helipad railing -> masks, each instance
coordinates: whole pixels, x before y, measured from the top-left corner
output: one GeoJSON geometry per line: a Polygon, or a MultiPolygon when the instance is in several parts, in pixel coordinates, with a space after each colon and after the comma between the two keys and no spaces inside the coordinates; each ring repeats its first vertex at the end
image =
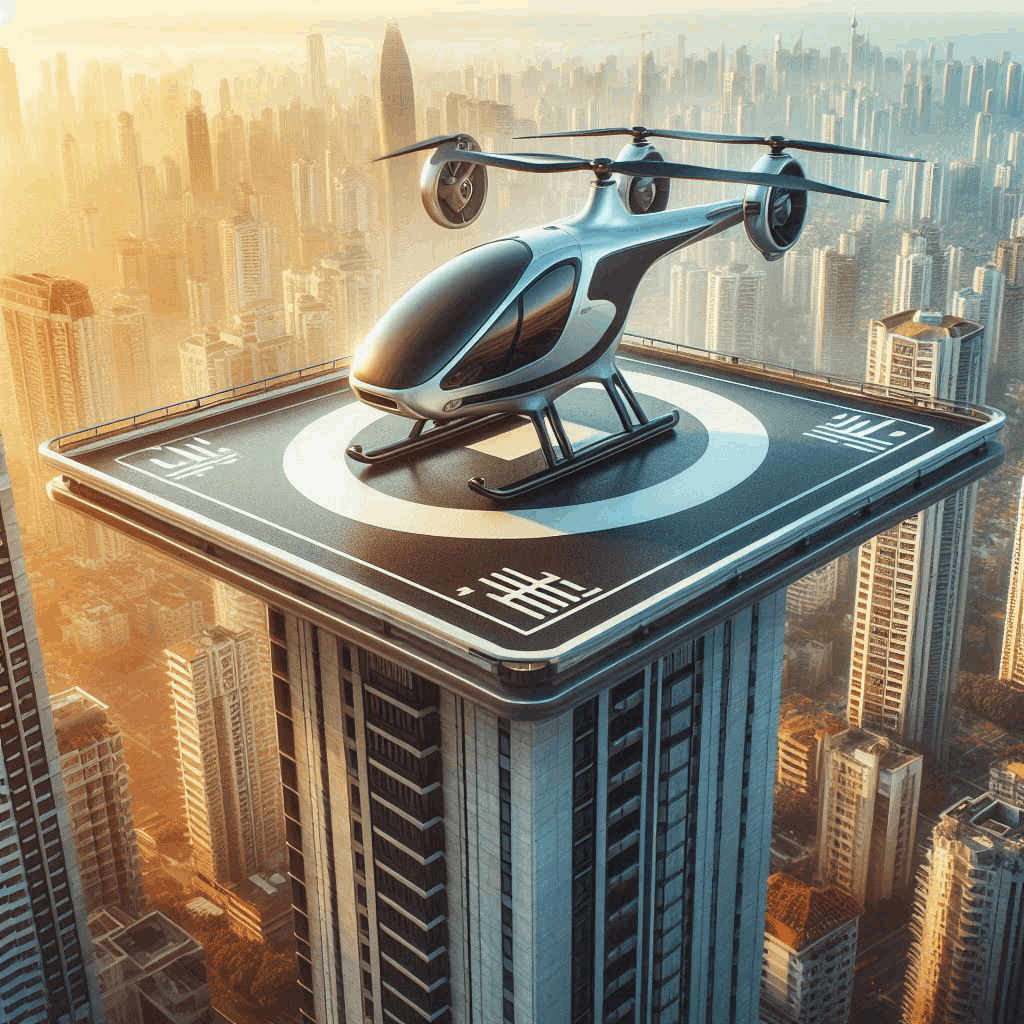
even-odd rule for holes
{"type": "MultiPolygon", "coordinates": [[[[836,392],[895,401],[921,408],[963,416],[979,421],[989,419],[988,409],[968,406],[888,386],[874,384],[800,368],[782,366],[743,356],[706,350],[668,341],[626,333],[621,342],[628,348],[657,351],[745,368],[776,380],[828,389],[836,392]]],[[[61,452],[95,440],[126,432],[166,418],[179,416],[273,391],[343,370],[351,363],[351,356],[345,356],[194,398],[173,403],[72,432],[55,439],[50,446],[61,452]]]]}
{"type": "Polygon", "coordinates": [[[209,408],[301,383],[320,376],[327,376],[347,367],[352,357],[346,356],[301,368],[197,397],[146,410],[142,412],[65,434],[50,443],[58,451],[64,451],[87,442],[131,430],[163,419],[209,408]]]}
{"type": "Polygon", "coordinates": [[[627,347],[666,352],[744,368],[780,381],[826,388],[837,392],[900,402],[921,408],[968,417],[982,422],[990,418],[990,410],[983,406],[970,406],[891,386],[874,384],[850,378],[835,376],[817,371],[779,365],[748,357],[696,348],[678,343],[629,334],[624,334],[622,344],[627,347]]]}

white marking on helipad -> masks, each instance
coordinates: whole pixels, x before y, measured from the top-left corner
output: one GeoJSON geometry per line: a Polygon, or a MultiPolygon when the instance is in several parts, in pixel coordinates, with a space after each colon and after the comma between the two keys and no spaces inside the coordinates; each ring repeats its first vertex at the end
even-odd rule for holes
{"type": "MultiPolygon", "coordinates": [[[[484,454],[508,461],[512,461],[540,450],[536,429],[528,421],[518,426],[466,445],[466,447],[484,454]]],[[[569,442],[576,448],[591,441],[608,435],[603,431],[585,425],[563,421],[563,425],[569,442]]]]}
{"type": "Polygon", "coordinates": [[[633,390],[682,408],[701,423],[709,435],[707,448],[696,462],[670,478],[632,492],[585,503],[530,509],[508,510],[459,509],[406,500],[377,491],[356,476],[346,460],[345,450],[360,430],[388,414],[359,403],[342,406],[304,428],[289,444],[283,456],[283,471],[293,486],[309,500],[339,515],[363,524],[415,535],[468,539],[529,539],[609,530],[656,520],[703,504],[739,485],[760,466],[767,454],[770,439],[757,416],[725,397],[686,383],[645,374],[628,374],[633,390]]]}

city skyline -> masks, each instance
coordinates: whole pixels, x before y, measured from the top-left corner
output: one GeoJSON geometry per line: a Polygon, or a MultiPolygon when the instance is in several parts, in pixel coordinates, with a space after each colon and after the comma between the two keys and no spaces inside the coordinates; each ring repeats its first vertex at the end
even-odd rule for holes
{"type": "MultiPolygon", "coordinates": [[[[156,73],[149,54],[49,47],[42,68],[9,38],[0,56],[1,140],[23,177],[0,188],[24,198],[11,217],[10,265],[0,266],[0,371],[10,358],[16,389],[0,403],[52,692],[87,687],[121,730],[137,821],[166,811],[165,835],[187,822],[198,853],[200,775],[166,760],[169,751],[233,774],[241,821],[279,811],[247,760],[195,728],[157,730],[155,709],[186,693],[182,655],[168,686],[161,650],[191,651],[246,628],[245,667],[220,669],[266,683],[257,731],[267,733],[276,708],[288,862],[249,856],[246,870],[197,881],[178,840],[147,841],[147,886],[179,926],[169,880],[221,905],[237,934],[282,939],[289,875],[307,1018],[418,1019],[476,1004],[509,1021],[569,1010],[582,1023],[600,1005],[616,1020],[722,1019],[757,1001],[767,870],[788,872],[782,890],[812,900],[851,872],[819,869],[807,854],[856,824],[834,779],[895,750],[915,766],[899,801],[880,777],[874,817],[891,831],[865,845],[899,861],[897,882],[859,883],[860,933],[847,903],[812,950],[782,929],[772,964],[794,955],[812,975],[839,950],[857,1024],[887,1005],[868,985],[857,943],[900,942],[880,932],[879,915],[904,899],[942,810],[989,784],[965,765],[982,687],[953,689],[959,676],[997,675],[1022,466],[1018,396],[1024,393],[1024,316],[1018,259],[1024,248],[1024,36],[989,56],[940,37],[910,48],[885,41],[885,18],[866,10],[839,32],[777,19],[748,45],[689,17],[614,38],[544,37],[545,17],[519,54],[508,39],[453,55],[398,11],[365,21],[369,49],[318,17],[301,26],[293,54],[212,66],[196,32],[196,64],[168,56],[156,73]],[[838,753],[858,639],[880,636],[880,612],[861,622],[854,605],[869,581],[883,602],[885,547],[870,566],[832,544],[827,571],[783,612],[783,590],[727,615],[699,649],[659,650],[640,676],[603,675],[594,695],[532,724],[458,691],[447,649],[432,662],[417,643],[436,634],[437,609],[425,598],[383,632],[418,642],[372,641],[361,617],[317,619],[286,603],[277,609],[264,582],[245,598],[126,539],[124,510],[97,523],[47,499],[34,449],[58,434],[143,410],[230,388],[241,409],[266,378],[288,373],[298,395],[324,387],[404,284],[469,245],[575,213],[587,188],[583,175],[536,179],[494,171],[480,223],[446,235],[369,160],[383,149],[445,130],[469,132],[489,151],[543,148],[589,155],[620,150],[623,140],[516,142],[514,136],[633,123],[641,110],[646,123],[680,129],[788,134],[925,157],[917,166],[801,154],[808,177],[888,197],[888,207],[814,195],[802,240],[775,263],[761,260],[739,227],[663,260],[650,271],[629,314],[630,359],[644,336],[783,366],[749,374],[818,370],[830,401],[860,402],[861,382],[913,391],[921,404],[984,402],[1007,408],[1007,467],[943,499],[957,530],[936,528],[931,562],[948,560],[941,616],[919,599],[920,631],[957,639],[927,689],[934,736],[906,735],[894,720],[869,720],[847,765],[838,753]],[[907,371],[911,342],[940,323],[974,344],[962,379],[925,346],[907,371]],[[817,706],[787,732],[789,783],[771,797],[777,704],[800,694],[817,706]],[[705,734],[682,776],[692,719],[705,734]],[[698,935],[716,934],[714,964],[700,960],[698,935]],[[747,681],[746,705],[722,664],[747,681]],[[675,900],[688,901],[682,931],[673,919],[675,900]],[[725,797],[742,774],[742,801],[725,797]]],[[[273,457],[256,473],[244,431],[235,444],[198,434],[124,457],[189,488],[226,478],[272,505],[273,457]]],[[[892,459],[891,443],[838,413],[787,442],[892,459]]],[[[759,151],[665,141],[664,156],[737,169],[752,165],[759,151]]],[[[513,618],[529,606],[478,588],[500,578],[482,563],[457,598],[513,618]]],[[[734,198],[740,186],[675,182],[672,205],[734,198]]],[[[451,551],[462,522],[457,502],[418,551],[451,551]]],[[[234,751],[258,749],[244,699],[231,701],[234,751]]],[[[315,502],[322,483],[298,472],[286,455],[290,484],[315,502]]],[[[228,959],[208,951],[219,1001],[228,959]]],[[[362,536],[350,548],[370,565],[380,545],[362,536]]],[[[1010,722],[990,748],[1001,753],[1023,734],[1019,734],[1010,722]]],[[[611,592],[616,560],[601,556],[601,586],[611,592]]],[[[894,668],[908,642],[893,626],[894,668]]],[[[456,571],[438,556],[438,580],[456,571]]]]}

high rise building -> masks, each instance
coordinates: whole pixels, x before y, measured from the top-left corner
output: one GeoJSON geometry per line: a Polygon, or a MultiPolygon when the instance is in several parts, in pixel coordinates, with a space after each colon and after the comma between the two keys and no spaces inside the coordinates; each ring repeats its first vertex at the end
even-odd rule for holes
{"type": "Polygon", "coordinates": [[[978,323],[985,328],[986,344],[990,365],[997,363],[1000,356],[1000,330],[1003,311],[1006,275],[996,268],[995,264],[990,262],[984,266],[975,267],[971,286],[980,299],[980,305],[978,323]]]}
{"type": "MultiPolygon", "coordinates": [[[[948,714],[959,666],[976,489],[966,488],[873,538],[860,548],[851,660],[848,714],[851,725],[876,730],[914,744],[941,761],[946,756],[948,714]]],[[[959,404],[984,401],[987,370],[985,331],[976,324],[950,316],[921,312],[903,312],[871,323],[867,381],[959,404]]]]}
{"type": "Polygon", "coordinates": [[[200,94],[194,91],[191,98],[191,105],[185,113],[186,142],[190,177],[190,187],[193,193],[210,194],[215,190],[211,147],[208,122],[200,94]]]}
{"type": "Polygon", "coordinates": [[[781,701],[775,783],[777,788],[786,787],[797,792],[817,796],[825,764],[833,736],[844,729],[841,719],[816,707],[810,699],[789,697],[781,701]]]}
{"type": "Polygon", "coordinates": [[[1020,1019],[1022,980],[1024,976],[1024,945],[1020,939],[1024,925],[1024,902],[1021,898],[1021,876],[1024,872],[1024,814],[1020,806],[987,794],[965,798],[944,813],[932,832],[932,843],[917,879],[903,1009],[904,1024],[1012,1024],[1020,1019]]]}
{"type": "Polygon", "coordinates": [[[6,144],[7,155],[12,157],[22,155],[25,139],[20,97],[15,66],[11,61],[7,47],[0,47],[0,140],[6,144]]]}
{"type": "Polygon", "coordinates": [[[843,888],[862,906],[873,905],[903,891],[910,885],[923,765],[923,757],[885,737],[855,727],[833,736],[824,763],[820,809],[818,877],[843,888]]]}
{"type": "Polygon", "coordinates": [[[309,84],[314,105],[324,105],[328,99],[327,88],[327,61],[323,36],[319,32],[307,35],[308,66],[309,84]]]}
{"type": "Polygon", "coordinates": [[[788,589],[786,606],[787,614],[801,616],[825,610],[831,606],[838,593],[839,569],[838,560],[834,560],[790,585],[788,589]]]}
{"type": "Polygon", "coordinates": [[[274,722],[268,680],[259,679],[257,641],[250,632],[234,632],[217,625],[166,652],[174,706],[178,752],[195,873],[208,884],[227,886],[265,868],[279,866],[284,854],[284,826],[276,751],[266,743],[274,722]]]}
{"type": "Polygon", "coordinates": [[[859,924],[861,908],[851,896],[836,886],[814,887],[779,871],[767,879],[766,918],[759,1021],[763,1024],[846,1024],[851,1010],[859,924]]]}
{"type": "Polygon", "coordinates": [[[383,288],[380,268],[367,249],[365,235],[361,232],[346,232],[342,237],[343,248],[320,261],[326,277],[324,290],[318,297],[330,306],[333,315],[335,346],[328,354],[330,358],[351,355],[376,322],[384,310],[383,288]]]}
{"type": "Polygon", "coordinates": [[[105,908],[119,907],[132,917],[139,916],[145,903],[139,851],[135,835],[121,730],[108,721],[106,705],[78,686],[55,694],[51,698],[62,773],[67,794],[67,803],[86,911],[90,914],[105,908]]]}
{"type": "MultiPolygon", "coordinates": [[[[406,289],[416,278],[418,271],[413,249],[418,238],[417,221],[421,215],[418,178],[419,162],[414,154],[385,162],[384,172],[387,185],[385,198],[387,255],[385,271],[391,295],[395,297],[406,289]]],[[[383,152],[391,152],[416,142],[415,100],[411,67],[397,23],[391,20],[387,25],[379,61],[379,97],[380,138],[383,152]]]]}
{"type": "Polygon", "coordinates": [[[851,365],[857,360],[852,356],[854,315],[859,286],[859,267],[855,257],[842,254],[831,247],[814,250],[812,289],[813,312],[812,321],[815,369],[854,376],[860,373],[851,365]]]}
{"type": "Polygon", "coordinates": [[[1019,501],[1009,588],[1006,606],[1003,638],[999,672],[1000,678],[1011,681],[1024,688],[1024,517],[1024,485],[1022,485],[1019,501]]]}
{"type": "Polygon", "coordinates": [[[83,203],[85,196],[85,183],[79,146],[73,135],[69,132],[65,132],[60,145],[60,163],[65,202],[72,209],[76,209],[83,203]]]}
{"type": "Polygon", "coordinates": [[[31,453],[29,464],[33,482],[28,494],[32,520],[39,525],[53,524],[53,510],[47,501],[34,450],[42,440],[103,420],[104,384],[110,382],[96,347],[93,305],[86,285],[71,280],[38,274],[10,274],[0,279],[0,313],[11,364],[11,386],[24,440],[31,453]]]}
{"type": "Polygon", "coordinates": [[[292,191],[296,222],[300,231],[312,228],[323,230],[327,227],[328,221],[327,188],[324,167],[320,160],[309,161],[301,159],[292,164],[292,191]]]}
{"type": "Polygon", "coordinates": [[[895,276],[893,287],[892,313],[897,313],[912,309],[929,308],[931,294],[932,258],[920,250],[904,255],[896,255],[895,276]]]}
{"type": "Polygon", "coordinates": [[[269,300],[273,297],[271,253],[272,243],[270,226],[251,216],[237,216],[229,220],[220,222],[220,239],[226,311],[230,315],[244,311],[255,304],[269,300]]]}
{"type": "Polygon", "coordinates": [[[3,940],[0,944],[0,1018],[25,1024],[91,1024],[102,1020],[98,988],[80,881],[75,862],[70,821],[21,544],[3,446],[0,438],[0,650],[0,834],[3,846],[0,874],[3,896],[3,940]]]}
{"type": "Polygon", "coordinates": [[[745,264],[733,263],[711,271],[708,280],[707,316],[707,349],[758,359],[763,357],[766,307],[767,275],[764,270],[755,269],[745,264]]]}

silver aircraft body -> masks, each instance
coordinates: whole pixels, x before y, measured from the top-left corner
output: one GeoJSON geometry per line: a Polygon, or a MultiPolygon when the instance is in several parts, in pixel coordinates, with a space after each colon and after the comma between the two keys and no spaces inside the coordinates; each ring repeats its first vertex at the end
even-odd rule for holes
{"type": "Polygon", "coordinates": [[[420,188],[430,217],[449,227],[462,227],[478,215],[486,192],[486,165],[543,172],[588,169],[595,174],[586,204],[577,215],[478,245],[424,276],[384,314],[359,348],[351,366],[350,385],[363,403],[415,421],[409,438],[370,453],[352,445],[347,453],[358,461],[377,463],[410,457],[423,447],[453,440],[505,417],[527,417],[534,424],[547,469],[511,486],[490,489],[475,477],[468,486],[497,500],[520,496],[671,430],[679,419],[677,412],[650,421],[616,366],[615,355],[635,293],[648,269],[661,257],[742,223],[753,246],[768,260],[779,259],[797,240],[806,215],[808,190],[871,199],[875,198],[806,179],[800,166],[783,148],[789,145],[885,156],[818,144],[633,128],[588,134],[632,133],[635,139],[614,159],[583,160],[546,154],[486,154],[467,136],[441,137],[399,152],[436,148],[424,167],[420,188]],[[647,135],[764,143],[772,147],[749,171],[730,171],[667,163],[646,139],[647,135]],[[577,450],[569,443],[554,404],[559,396],[588,381],[602,384],[623,430],[577,450]],[[673,177],[734,181],[747,185],[738,199],[668,211],[669,180],[673,177]]]}

